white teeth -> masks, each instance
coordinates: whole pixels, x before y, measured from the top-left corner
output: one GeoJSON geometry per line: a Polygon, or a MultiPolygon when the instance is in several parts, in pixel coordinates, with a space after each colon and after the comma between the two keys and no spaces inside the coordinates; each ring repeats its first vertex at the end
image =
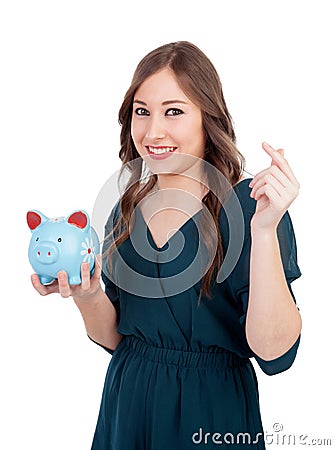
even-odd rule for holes
{"type": "Polygon", "coordinates": [[[148,147],[150,152],[156,154],[160,154],[174,151],[175,149],[175,147],[156,148],[153,147],[148,147]]]}

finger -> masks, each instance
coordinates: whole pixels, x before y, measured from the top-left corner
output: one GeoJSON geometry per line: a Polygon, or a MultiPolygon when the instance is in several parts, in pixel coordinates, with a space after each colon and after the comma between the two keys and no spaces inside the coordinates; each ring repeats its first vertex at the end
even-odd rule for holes
{"type": "Polygon", "coordinates": [[[49,294],[58,292],[58,283],[56,279],[52,284],[44,286],[40,281],[39,277],[36,273],[31,275],[31,280],[32,284],[35,289],[40,295],[44,296],[49,294]]]}
{"type": "Polygon", "coordinates": [[[256,184],[252,190],[250,196],[254,197],[257,201],[259,199],[261,195],[264,195],[261,193],[264,193],[262,188],[267,185],[270,185],[275,191],[280,198],[284,195],[285,195],[286,189],[271,173],[268,173],[260,180],[256,184]]]}
{"type": "Polygon", "coordinates": [[[272,165],[278,165],[279,163],[284,161],[283,154],[283,149],[280,149],[281,151],[275,149],[271,146],[265,142],[263,142],[262,145],[263,148],[266,152],[271,158],[272,159],[271,164],[272,165]]]}
{"type": "Polygon", "coordinates": [[[267,175],[271,175],[271,174],[281,183],[283,187],[288,188],[291,182],[290,181],[282,171],[276,166],[271,166],[261,171],[255,175],[253,179],[249,184],[250,187],[254,188],[260,186],[258,185],[264,184],[264,179],[267,175]],[[262,183],[258,182],[262,181],[262,183]]]}
{"type": "Polygon", "coordinates": [[[64,271],[60,271],[58,274],[59,291],[60,295],[64,298],[68,298],[71,294],[71,288],[68,283],[68,277],[66,272],[64,271]]]}
{"type": "Polygon", "coordinates": [[[290,180],[292,183],[296,184],[298,183],[296,178],[292,170],[287,161],[284,157],[282,153],[276,150],[268,144],[265,142],[263,142],[262,145],[263,148],[268,154],[272,159],[271,165],[275,165],[279,167],[290,180]]]}
{"type": "Polygon", "coordinates": [[[83,262],[81,266],[81,287],[83,291],[86,291],[90,289],[91,282],[90,277],[90,263],[86,262],[83,262]]]}
{"type": "Polygon", "coordinates": [[[98,254],[96,257],[95,262],[95,268],[94,273],[92,277],[94,280],[100,279],[102,270],[102,255],[98,254]]]}
{"type": "Polygon", "coordinates": [[[281,197],[280,196],[273,186],[269,184],[264,184],[266,185],[261,186],[258,191],[257,194],[257,198],[255,197],[256,200],[258,200],[264,195],[274,204],[275,204],[279,201],[281,201],[281,197]]]}

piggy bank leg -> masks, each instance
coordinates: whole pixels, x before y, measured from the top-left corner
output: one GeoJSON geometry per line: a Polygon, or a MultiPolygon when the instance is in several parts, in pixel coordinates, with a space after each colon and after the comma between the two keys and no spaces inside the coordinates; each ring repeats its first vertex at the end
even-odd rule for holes
{"type": "Polygon", "coordinates": [[[69,285],[77,285],[81,284],[81,279],[80,275],[73,275],[75,276],[70,276],[69,279],[69,285]]]}
{"type": "Polygon", "coordinates": [[[41,275],[39,276],[41,284],[43,284],[43,285],[51,283],[55,278],[43,275],[41,275]]]}

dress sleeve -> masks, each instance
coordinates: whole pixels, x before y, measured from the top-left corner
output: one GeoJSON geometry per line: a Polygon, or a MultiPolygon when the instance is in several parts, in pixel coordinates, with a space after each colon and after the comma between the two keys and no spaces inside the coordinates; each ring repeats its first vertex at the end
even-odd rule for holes
{"type": "MultiPolygon", "coordinates": [[[[277,228],[277,234],[285,276],[289,290],[296,304],[296,300],[290,284],[302,275],[297,260],[297,249],[295,236],[292,222],[288,210],[282,218],[277,228]]],[[[249,233],[244,244],[241,255],[234,270],[232,280],[232,288],[241,310],[240,322],[245,330],[246,317],[249,297],[249,279],[250,261],[251,237],[249,233]]],[[[292,365],[295,359],[301,336],[300,336],[289,350],[279,357],[275,359],[267,361],[254,354],[256,360],[262,371],[269,375],[277,374],[286,370],[292,365]]]]}

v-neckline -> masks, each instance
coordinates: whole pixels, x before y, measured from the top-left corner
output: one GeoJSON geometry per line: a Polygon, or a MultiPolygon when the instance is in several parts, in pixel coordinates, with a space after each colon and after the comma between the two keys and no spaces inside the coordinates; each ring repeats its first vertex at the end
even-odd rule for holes
{"type": "MultiPolygon", "coordinates": [[[[144,218],[143,214],[140,208],[138,206],[135,210],[139,210],[140,215],[145,225],[154,246],[158,251],[163,250],[170,242],[178,232],[179,232],[192,220],[203,210],[203,207],[198,210],[191,216],[177,229],[175,231],[166,241],[161,247],[158,246],[154,238],[149,226],[144,218]]],[[[246,178],[242,178],[233,188],[234,189],[245,181],[251,179],[247,177],[246,178]]]]}
{"type": "Polygon", "coordinates": [[[152,242],[156,248],[159,251],[164,249],[170,242],[178,232],[179,232],[192,220],[201,212],[203,208],[202,208],[198,210],[191,216],[177,229],[175,229],[174,233],[171,235],[161,247],[158,246],[154,238],[150,228],[146,221],[140,208],[138,207],[139,212],[142,220],[143,220],[152,242]]]}

